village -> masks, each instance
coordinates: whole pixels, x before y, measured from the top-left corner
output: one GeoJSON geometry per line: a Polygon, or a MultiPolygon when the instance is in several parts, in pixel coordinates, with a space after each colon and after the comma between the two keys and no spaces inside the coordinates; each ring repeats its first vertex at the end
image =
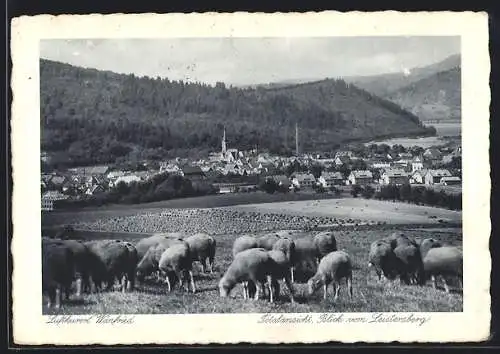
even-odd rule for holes
{"type": "Polygon", "coordinates": [[[385,185],[422,185],[438,187],[461,193],[461,144],[448,144],[424,149],[417,146],[407,149],[400,146],[389,146],[385,144],[371,144],[362,149],[337,151],[333,154],[313,154],[299,153],[298,136],[296,140],[296,150],[294,156],[281,156],[255,150],[240,151],[236,148],[228,148],[224,131],[219,152],[212,152],[205,159],[193,160],[178,158],[159,162],[143,161],[134,169],[121,169],[108,165],[79,167],[53,171],[41,175],[42,210],[53,210],[55,200],[88,198],[106,192],[122,183],[128,185],[147,181],[159,174],[179,175],[192,181],[203,181],[212,185],[219,194],[257,191],[261,181],[273,181],[280,191],[323,192],[335,191],[342,186],[372,186],[376,190],[385,185]]]}

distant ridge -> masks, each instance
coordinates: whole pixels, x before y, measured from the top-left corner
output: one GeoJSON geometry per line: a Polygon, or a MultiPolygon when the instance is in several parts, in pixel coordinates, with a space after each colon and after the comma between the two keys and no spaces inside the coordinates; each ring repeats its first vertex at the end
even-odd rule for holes
{"type": "Polygon", "coordinates": [[[42,149],[60,155],[60,160],[78,164],[88,164],[110,162],[118,158],[133,159],[144,157],[157,159],[168,155],[219,150],[222,133],[225,127],[229,146],[245,149],[256,147],[278,153],[289,153],[294,140],[294,126],[296,122],[300,129],[301,151],[329,151],[346,142],[376,138],[433,134],[435,130],[424,127],[416,116],[393,103],[338,79],[330,79],[282,87],[247,89],[228,87],[221,82],[213,86],[203,84],[150,78],[82,68],[42,59],[40,65],[42,149]]]}

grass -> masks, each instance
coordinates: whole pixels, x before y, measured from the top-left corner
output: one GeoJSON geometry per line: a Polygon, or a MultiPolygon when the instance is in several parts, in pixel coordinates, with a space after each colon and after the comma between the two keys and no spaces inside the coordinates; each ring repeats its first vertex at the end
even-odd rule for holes
{"type": "Polygon", "coordinates": [[[366,221],[379,221],[392,224],[435,223],[437,218],[454,223],[461,223],[462,217],[462,212],[427,206],[421,206],[413,204],[387,201],[371,200],[360,198],[341,198],[341,199],[283,202],[268,204],[255,204],[243,205],[232,207],[232,209],[245,211],[276,212],[284,214],[312,216],[326,216],[331,217],[356,219],[366,221]]]}
{"type": "MultiPolygon", "coordinates": [[[[441,289],[434,289],[428,284],[424,286],[408,286],[393,282],[379,283],[367,266],[368,249],[371,242],[387,235],[390,231],[379,229],[370,230],[346,230],[335,232],[339,249],[346,249],[351,256],[354,264],[353,281],[354,299],[349,299],[343,286],[337,303],[332,302],[334,297],[330,296],[324,301],[320,290],[312,296],[306,296],[306,286],[303,282],[294,284],[297,294],[297,303],[291,304],[286,288],[282,283],[280,300],[272,304],[265,300],[243,300],[240,285],[233,289],[229,298],[219,298],[217,287],[219,279],[232,261],[231,249],[233,241],[239,234],[218,235],[215,274],[202,274],[196,262],[194,270],[197,294],[187,293],[177,287],[171,293],[167,293],[165,286],[157,284],[141,284],[134,292],[122,293],[118,291],[95,294],[86,294],[80,299],[73,299],[60,310],[43,308],[43,314],[88,314],[93,313],[126,314],[218,313],[311,312],[459,312],[463,310],[462,294],[454,292],[447,294],[441,289]]],[[[405,230],[414,237],[433,237],[450,244],[460,245],[462,241],[461,229],[448,228],[446,229],[417,229],[405,230]]],[[[300,237],[311,235],[305,231],[294,235],[300,237]]],[[[398,230],[405,231],[404,226],[400,226],[398,230]]]]}

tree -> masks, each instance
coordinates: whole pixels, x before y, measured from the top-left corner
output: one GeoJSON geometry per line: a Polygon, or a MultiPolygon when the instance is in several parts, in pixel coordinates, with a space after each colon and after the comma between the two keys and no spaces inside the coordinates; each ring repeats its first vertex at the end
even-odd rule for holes
{"type": "Polygon", "coordinates": [[[354,198],[358,197],[359,194],[363,192],[363,188],[361,186],[357,185],[353,185],[351,189],[351,194],[354,198]]]}
{"type": "Polygon", "coordinates": [[[410,184],[405,184],[399,187],[399,199],[403,201],[411,201],[412,192],[410,184]]]}
{"type": "Polygon", "coordinates": [[[318,179],[321,175],[324,169],[324,166],[317,164],[315,164],[311,166],[311,172],[316,179],[318,179]]]}
{"type": "Polygon", "coordinates": [[[369,186],[366,186],[362,192],[361,192],[363,197],[367,199],[369,199],[373,197],[375,193],[375,189],[371,186],[367,185],[369,186]]]}

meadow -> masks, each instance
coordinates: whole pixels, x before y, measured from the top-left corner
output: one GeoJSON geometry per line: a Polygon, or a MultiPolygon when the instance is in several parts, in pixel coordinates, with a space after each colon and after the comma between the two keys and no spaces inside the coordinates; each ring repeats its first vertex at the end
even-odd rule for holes
{"type": "MultiPolygon", "coordinates": [[[[353,225],[345,222],[332,226],[326,223],[320,224],[323,217],[329,222],[335,212],[336,200],[322,200],[316,207],[306,204],[311,202],[292,202],[293,209],[301,211],[314,221],[316,226],[334,230],[339,249],[347,250],[353,261],[353,298],[349,299],[344,286],[337,302],[333,303],[333,295],[323,301],[321,290],[311,296],[307,295],[305,282],[312,275],[311,271],[297,274],[295,285],[296,303],[290,302],[286,287],[282,284],[280,298],[274,304],[264,300],[243,300],[240,284],[233,290],[229,298],[220,298],[217,286],[219,280],[232,261],[231,249],[234,239],[244,233],[259,235],[273,229],[282,229],[289,224],[289,210],[280,203],[253,205],[217,209],[229,213],[230,219],[221,220],[224,225],[229,225],[224,229],[208,222],[214,217],[204,211],[203,218],[183,218],[184,224],[172,221],[168,214],[163,220],[156,224],[157,214],[149,215],[142,227],[143,231],[132,233],[115,228],[131,217],[123,216],[110,223],[105,219],[90,222],[78,232],[78,238],[113,238],[126,239],[133,243],[161,228],[165,231],[177,230],[188,233],[204,229],[204,224],[213,226],[213,234],[217,242],[217,249],[214,273],[201,274],[201,267],[195,262],[194,271],[197,293],[187,293],[177,286],[171,293],[167,293],[165,285],[151,282],[138,285],[135,291],[127,293],[117,291],[94,294],[85,294],[79,299],[74,298],[61,310],[43,308],[43,314],[65,313],[69,314],[107,313],[112,314],[223,313],[303,312],[451,312],[462,311],[463,301],[461,292],[456,290],[448,294],[442,289],[433,289],[429,282],[426,286],[403,285],[396,281],[379,282],[374,273],[368,267],[368,254],[370,243],[397,231],[402,231],[415,238],[433,237],[447,244],[462,246],[462,228],[452,223],[444,224],[437,221],[437,217],[448,218],[457,222],[461,221],[461,212],[454,217],[449,210],[425,207],[419,216],[417,206],[401,203],[379,202],[398,208],[400,215],[408,215],[406,220],[401,216],[395,224],[377,224],[353,225]],[[241,208],[253,208],[263,215],[269,215],[270,209],[279,210],[281,214],[275,214],[269,223],[260,222],[254,217],[245,218],[241,208]],[[426,222],[414,223],[415,214],[426,222]],[[92,229],[97,222],[101,227],[100,231],[92,229]],[[326,208],[329,217],[319,213],[326,208]],[[248,233],[246,224],[254,225],[248,233]],[[149,229],[147,219],[155,226],[149,229]],[[321,203],[331,203],[330,209],[321,203]],[[285,218],[285,222],[280,222],[280,218],[285,218]]],[[[301,228],[302,216],[292,229],[294,238],[311,236],[318,230],[308,229],[311,224],[305,223],[301,228]]],[[[352,207],[369,201],[351,198],[341,200],[345,211],[352,207]]],[[[337,221],[344,220],[348,213],[334,214],[337,221]]],[[[388,219],[395,220],[395,216],[382,209],[380,214],[388,214],[388,219]]],[[[372,210],[380,208],[379,204],[369,203],[372,210]]],[[[358,212],[358,216],[367,215],[366,211],[358,212]]]]}

